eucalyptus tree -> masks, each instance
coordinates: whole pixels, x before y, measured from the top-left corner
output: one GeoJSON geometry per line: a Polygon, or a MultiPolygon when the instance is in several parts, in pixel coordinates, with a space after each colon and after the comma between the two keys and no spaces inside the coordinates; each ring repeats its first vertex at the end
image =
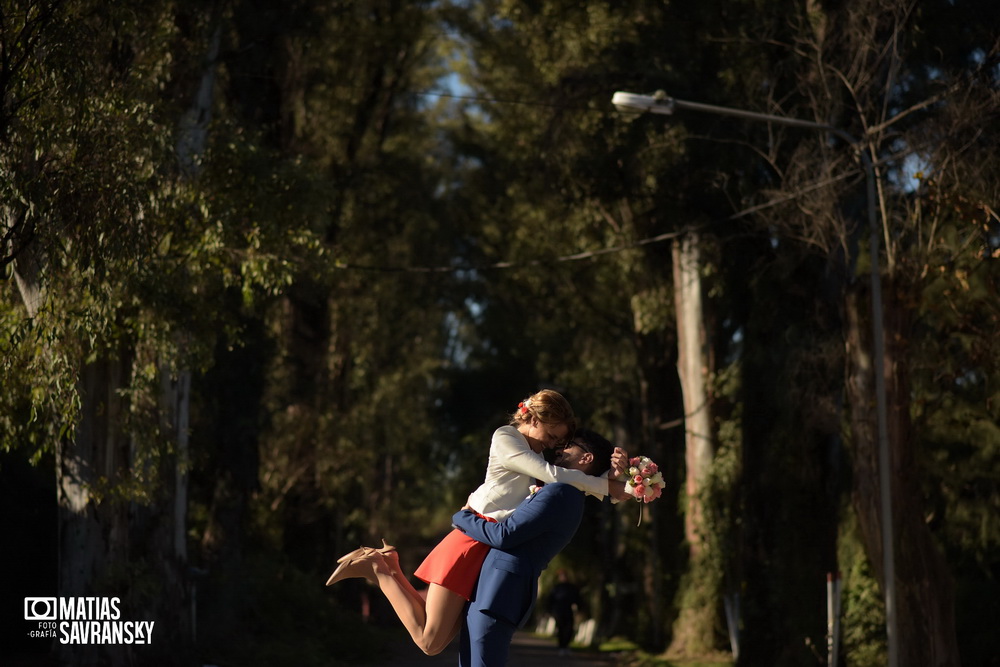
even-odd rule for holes
{"type": "MultiPolygon", "coordinates": [[[[282,285],[280,252],[266,254],[245,218],[225,215],[221,197],[204,189],[192,176],[204,157],[219,14],[181,3],[106,4],[83,2],[5,3],[1,36],[3,75],[3,262],[23,296],[19,305],[4,293],[4,446],[30,450],[37,462],[54,456],[60,508],[60,594],[68,596],[103,594],[122,596],[132,613],[176,620],[162,625],[160,649],[172,659],[183,660],[186,652],[167,648],[191,639],[186,513],[187,374],[208,365],[215,341],[225,332],[233,340],[234,316],[212,306],[214,295],[231,288],[249,295],[282,285]]],[[[109,649],[111,661],[126,660],[124,653],[109,649]]]]}
{"type": "MultiPolygon", "coordinates": [[[[758,135],[772,167],[773,201],[785,198],[798,209],[761,209],[760,220],[781,230],[781,236],[801,238],[818,251],[836,282],[846,365],[843,387],[848,427],[845,434],[852,463],[852,500],[868,562],[896,608],[888,609],[890,661],[896,664],[957,664],[958,660],[952,587],[947,565],[924,517],[922,489],[929,474],[917,465],[920,440],[914,435],[911,372],[917,362],[908,352],[924,278],[909,267],[926,266],[926,255],[944,243],[943,220],[929,232],[925,217],[913,208],[912,165],[925,159],[929,171],[979,173],[994,167],[980,158],[978,143],[992,144],[993,138],[976,130],[982,114],[996,114],[996,97],[988,91],[993,74],[981,67],[995,51],[995,24],[977,2],[956,5],[888,2],[861,2],[838,8],[807,6],[803,12],[793,8],[754,27],[766,40],[771,64],[744,78],[743,105],[761,109],[753,101],[766,91],[766,110],[834,125],[859,138],[853,145],[819,134],[809,137],[768,129],[768,136],[758,135]],[[886,437],[890,452],[892,526],[882,524],[879,477],[876,384],[878,354],[870,328],[884,314],[886,437]],[[857,185],[865,174],[855,151],[866,151],[872,158],[880,245],[866,246],[866,195],[857,185]],[[883,294],[871,294],[867,277],[874,262],[882,278],[883,294]],[[964,37],[941,39],[943,25],[961,25],[964,37]],[[896,558],[884,559],[882,536],[888,531],[896,558]],[[973,131],[978,140],[961,146],[953,139],[973,131]],[[872,312],[871,300],[884,294],[884,310],[872,312]],[[891,581],[882,564],[895,562],[896,575],[891,581]],[[975,107],[977,114],[961,113],[975,107]]],[[[979,177],[964,181],[946,177],[948,191],[975,201],[989,200],[991,188],[979,177]]]]}
{"type": "MultiPolygon", "coordinates": [[[[137,613],[182,598],[184,531],[167,518],[175,513],[162,471],[171,468],[165,440],[161,440],[162,414],[156,406],[156,374],[145,370],[157,355],[164,326],[150,297],[162,269],[158,254],[175,200],[170,142],[175,118],[158,103],[169,78],[171,12],[165,4],[108,7],[87,1],[6,4],[2,22],[3,78],[4,262],[16,279],[22,299],[21,307],[5,303],[5,332],[10,348],[5,356],[4,445],[31,448],[37,458],[54,455],[60,511],[59,592],[63,595],[120,594],[137,613]],[[124,587],[152,578],[163,583],[160,600],[125,595],[124,587]]],[[[163,635],[184,636],[183,620],[163,635]]],[[[124,653],[109,650],[112,660],[124,660],[124,653]]]]}
{"type": "MultiPolygon", "coordinates": [[[[817,282],[816,314],[827,313],[808,325],[821,346],[813,359],[800,355],[796,387],[812,373],[827,373],[837,365],[830,334],[839,331],[847,351],[847,371],[842,384],[812,380],[804,401],[794,406],[801,424],[834,446],[827,448],[835,463],[839,394],[845,391],[850,428],[846,433],[853,464],[853,500],[869,565],[883,578],[873,390],[874,359],[866,263],[858,247],[866,231],[863,192],[855,186],[864,174],[852,149],[871,151],[886,254],[867,261],[885,262],[889,433],[891,447],[897,578],[886,586],[898,590],[898,627],[890,630],[903,664],[919,664],[929,657],[939,665],[958,661],[948,569],[926,523],[920,521],[919,479],[929,474],[916,466],[917,440],[911,436],[909,370],[916,361],[908,356],[906,343],[914,321],[912,292],[926,280],[926,253],[942,247],[947,225],[941,217],[932,232],[926,225],[926,207],[913,209],[903,160],[918,153],[930,168],[965,177],[948,179],[947,191],[968,208],[969,238],[979,238],[987,256],[992,251],[989,177],[993,162],[984,156],[994,138],[979,129],[981,119],[995,114],[994,78],[995,24],[977,3],[953,7],[895,3],[859,3],[828,11],[816,6],[764,15],[745,14],[735,5],[726,20],[708,27],[707,34],[716,44],[725,84],[719,90],[724,104],[830,123],[863,138],[856,144],[833,143],[828,133],[783,132],[777,125],[747,130],[746,145],[760,147],[761,171],[736,170],[730,178],[733,201],[759,190],[740,204],[753,206],[768,230],[779,230],[772,243],[789,261],[796,237],[819,249],[827,264],[828,278],[817,282]],[[940,39],[943,25],[982,27],[933,51],[923,39],[932,32],[940,39]],[[787,218],[772,214],[780,201],[793,202],[798,210],[782,209],[787,218]],[[925,268],[920,279],[906,269],[911,263],[925,268]]],[[[773,633],[774,623],[757,624],[756,614],[747,622],[748,660],[771,658],[783,640],[773,633]]],[[[770,467],[756,456],[744,456],[747,486],[770,467]]],[[[747,531],[747,554],[781,544],[747,531]]],[[[764,597],[779,595],[782,583],[753,591],[757,615],[764,597]]],[[[760,339],[746,339],[744,349],[774,336],[773,320],[765,329],[757,324],[760,339]]],[[[746,396],[745,418],[759,420],[750,405],[765,406],[759,394],[746,396]]],[[[833,467],[816,481],[837,485],[833,467]]],[[[979,375],[970,387],[988,391],[988,380],[979,375]]],[[[700,86],[687,82],[706,101],[716,101],[700,86]]],[[[933,198],[940,201],[942,179],[934,179],[933,198]]],[[[761,551],[764,568],[778,556],[761,551]]],[[[716,136],[734,138],[731,127],[716,136]]],[[[827,502],[826,519],[837,518],[827,502]]],[[[800,523],[788,524],[801,537],[800,523]]],[[[686,125],[704,122],[685,118],[686,125]]]]}
{"type": "MultiPolygon", "coordinates": [[[[268,220],[287,220],[286,207],[303,216],[293,225],[307,244],[290,268],[288,285],[259,312],[260,333],[274,349],[258,377],[260,416],[253,441],[238,454],[250,471],[259,450],[261,491],[248,509],[257,478],[240,482],[242,509],[218,513],[218,518],[257,515],[266,543],[311,571],[325,570],[338,553],[385,536],[398,540],[425,539],[415,515],[433,513],[440,484],[424,465],[439,452],[436,398],[440,385],[447,331],[442,319],[453,294],[448,281],[454,235],[442,194],[447,190],[448,154],[440,147],[433,120],[448,109],[434,101],[448,40],[438,27],[431,3],[369,2],[323,4],[292,2],[259,14],[251,3],[237,5],[229,52],[224,51],[223,95],[231,126],[217,148],[226,156],[212,177],[220,184],[237,173],[237,160],[251,159],[255,176],[269,182],[268,163],[297,174],[284,191],[271,191],[268,220]],[[231,154],[226,144],[243,136],[256,137],[252,155],[231,154]]],[[[202,542],[212,552],[240,528],[213,521],[202,542]]],[[[267,235],[280,234],[280,224],[264,231],[267,235]]],[[[221,488],[213,495],[222,501],[227,495],[221,488]]]]}
{"type": "MultiPolygon", "coordinates": [[[[468,83],[484,101],[469,109],[468,138],[458,145],[475,155],[476,183],[490,182],[494,194],[478,214],[483,225],[481,248],[491,262],[512,262],[516,269],[488,274],[483,320],[492,324],[489,312],[521,312],[512,342],[547,377],[566,389],[586,417],[632,451],[658,458],[677,483],[683,476],[682,394],[679,381],[670,240],[711,220],[711,215],[692,203],[703,196],[696,186],[686,194],[682,134],[669,126],[622,122],[609,104],[612,91],[653,66],[635,62],[639,51],[660,64],[675,47],[656,32],[664,28],[666,10],[638,4],[482,2],[456,21],[468,43],[468,83]]],[[[618,592],[638,586],[655,592],[636,606],[627,591],[604,603],[604,633],[619,632],[628,622],[651,648],[665,645],[668,619],[676,614],[669,603],[689,557],[678,547],[683,535],[673,519],[674,497],[648,510],[644,528],[607,535],[618,546],[608,551],[603,574],[618,592]],[[634,557],[643,564],[639,577],[622,577],[614,563],[634,557]]],[[[718,580],[703,579],[695,587],[705,596],[687,606],[705,611],[702,636],[690,652],[712,650],[716,622],[715,603],[718,580]]],[[[688,495],[689,534],[696,544],[702,534],[693,508],[701,496],[695,488],[688,495]]]]}
{"type": "MultiPolygon", "coordinates": [[[[792,581],[755,589],[748,629],[756,657],[802,653],[801,634],[822,640],[822,597],[795,593],[836,565],[838,546],[846,554],[856,516],[867,555],[849,563],[882,575],[875,455],[873,357],[864,249],[865,201],[858,147],[873,154],[880,218],[885,218],[886,265],[887,299],[896,299],[895,281],[905,278],[896,257],[914,247],[905,240],[916,218],[908,218],[903,159],[926,137],[969,137],[964,151],[945,141],[933,164],[970,164],[971,148],[990,144],[989,131],[965,134],[974,116],[952,113],[959,108],[980,109],[980,117],[994,113],[988,83],[994,72],[992,24],[977,2],[945,7],[877,1],[833,8],[812,4],[761,13],[753,3],[727,3],[725,8],[672,2],[669,8],[497,2],[472,7],[466,33],[473,63],[469,80],[491,102],[479,103],[476,145],[491,147],[475,158],[498,183],[485,230],[495,259],[538,249],[539,229],[558,244],[565,229],[575,232],[568,245],[574,249],[603,223],[618,233],[663,216],[718,224],[733,216],[752,223],[743,227],[747,243],[723,243],[713,325],[715,358],[750,361],[728,418],[716,395],[715,426],[739,447],[742,437],[753,437],[754,453],[742,453],[744,473],[754,472],[742,501],[754,515],[739,543],[759,579],[775,562],[806,554],[792,581]],[[632,85],[651,91],[662,87],[679,96],[832,124],[862,139],[850,146],[826,134],[692,116],[677,119],[686,131],[644,118],[617,136],[597,111],[610,91],[632,85]],[[782,467],[795,469],[787,488],[807,502],[771,517],[764,481],[785,478],[782,467]],[[841,416],[851,425],[843,432],[853,466],[855,513],[839,511],[841,416]],[[968,33],[972,40],[945,39],[948,48],[933,49],[947,25],[968,33]],[[763,632],[767,618],[787,620],[785,631],[763,632]],[[790,279],[815,286],[787,298],[790,279]],[[777,322],[785,323],[785,345],[774,345],[777,322]],[[795,447],[800,429],[807,428],[809,449],[795,447]],[[704,138],[719,139],[740,150],[719,150],[704,138]],[[801,537],[805,528],[821,540],[813,549],[801,537]],[[964,98],[950,81],[973,83],[964,98]],[[781,438],[783,455],[772,458],[774,437],[781,438]],[[739,436],[740,413],[754,425],[739,436]],[[758,309],[739,302],[739,297],[762,300],[758,309]],[[820,512],[810,518],[804,508],[817,502],[820,512]],[[781,423],[766,424],[765,415],[781,416],[781,423]],[[617,141],[632,147],[616,153],[617,141]]],[[[900,475],[895,488],[898,526],[921,557],[900,564],[900,591],[916,595],[915,581],[941,581],[941,587],[901,606],[901,636],[933,638],[907,646],[907,663],[922,651],[947,662],[955,653],[946,571],[925,525],[917,525],[916,478],[906,420],[905,362],[890,355],[891,442],[900,475]],[[922,634],[913,626],[915,609],[932,609],[936,629],[922,634]]],[[[714,645],[716,582],[700,586],[707,596],[685,607],[705,611],[699,621],[681,613],[673,638],[677,652],[714,645]]],[[[548,268],[496,279],[497,304],[528,294],[551,297],[548,268]]],[[[965,184],[990,227],[988,186],[965,184]]],[[[738,589],[744,564],[732,558],[724,568],[738,589]]],[[[640,227],[634,238],[655,237],[664,227],[640,227]]],[[[543,253],[550,265],[561,254],[558,246],[543,253]]],[[[662,276],[650,294],[670,292],[662,276]]],[[[623,289],[645,304],[634,284],[623,289]]],[[[908,302],[888,301],[888,314],[908,302]]],[[[906,340],[902,329],[886,340],[906,340]]],[[[530,325],[540,334],[552,325],[530,325]]]]}

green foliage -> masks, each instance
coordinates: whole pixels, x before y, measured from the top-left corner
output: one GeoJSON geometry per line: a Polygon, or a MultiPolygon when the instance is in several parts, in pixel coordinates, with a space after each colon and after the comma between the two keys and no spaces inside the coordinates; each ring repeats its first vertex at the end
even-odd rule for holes
{"type": "Polygon", "coordinates": [[[235,112],[222,121],[205,170],[213,191],[227,191],[223,210],[211,202],[222,218],[244,221],[251,243],[242,281],[259,274],[263,279],[253,287],[255,311],[276,349],[263,374],[259,448],[261,491],[254,504],[255,528],[275,547],[306,538],[316,546],[296,556],[305,567],[323,569],[348,546],[386,536],[399,543],[420,538],[419,527],[440,492],[423,480],[444,473],[447,451],[434,416],[447,333],[442,322],[453,299],[444,278],[418,269],[451,262],[454,230],[439,196],[448,166],[432,157],[441,153],[431,121],[440,110],[420,108],[406,92],[430,86],[439,69],[432,22],[434,14],[419,6],[391,12],[375,3],[349,3],[340,9],[292,7],[266,19],[243,15],[233,38],[246,43],[254,58],[230,63],[224,74],[227,101],[235,112]],[[246,69],[265,77],[285,77],[280,97],[244,100],[246,69]],[[262,50],[259,44],[278,27],[285,51],[262,50]],[[281,117],[281,125],[258,124],[259,119],[281,117]]]}
{"type": "MultiPolygon", "coordinates": [[[[6,451],[22,447],[29,449],[32,457],[36,459],[44,454],[48,445],[71,431],[80,404],[75,385],[76,358],[66,349],[60,348],[58,330],[47,329],[37,318],[25,318],[20,303],[14,303],[15,289],[5,289],[0,297],[0,327],[3,337],[0,349],[0,366],[6,390],[0,393],[0,446],[6,451]]],[[[49,319],[50,312],[42,312],[42,318],[49,319]]]]}
{"type": "Polygon", "coordinates": [[[923,232],[925,254],[907,268],[917,274],[919,313],[912,335],[913,413],[927,524],[931,526],[955,576],[957,631],[964,659],[976,663],[996,651],[991,646],[993,631],[982,622],[996,591],[995,553],[1000,546],[1000,479],[995,463],[1000,455],[1000,386],[996,383],[1000,367],[1000,352],[992,335],[980,335],[995,328],[1000,319],[997,303],[1000,290],[1000,268],[992,256],[997,239],[989,237],[989,215],[974,203],[986,194],[973,178],[947,187],[924,177],[917,206],[913,211],[915,227],[923,232]]]}
{"type": "MultiPolygon", "coordinates": [[[[116,360],[128,370],[117,394],[128,407],[116,434],[135,444],[126,471],[91,488],[101,499],[167,507],[163,471],[192,472],[190,558],[209,562],[219,520],[249,516],[227,536],[236,551],[248,531],[249,587],[206,584],[203,602],[220,607],[236,589],[238,613],[209,615],[202,641],[212,658],[246,664],[364,660],[372,637],[338,606],[316,596],[315,578],[341,551],[383,536],[423,548],[446,530],[450,513],[482,479],[489,434],[521,398],[544,384],[563,389],[586,424],[659,461],[677,486],[684,474],[669,236],[690,227],[703,228],[717,450],[703,527],[708,554],[693,570],[684,557],[676,492],[634,520],[595,521],[585,554],[614,539],[609,563],[588,562],[595,580],[621,569],[618,591],[650,590],[648,605],[631,605],[607,631],[661,644],[683,608],[704,611],[700,627],[719,640],[717,591],[741,589],[750,656],[793,661],[822,630],[816,582],[835,558],[845,572],[845,651],[852,664],[876,664],[884,653],[880,596],[842,500],[848,487],[837,439],[842,424],[843,350],[837,301],[857,270],[863,190],[852,151],[828,136],[699,114],[623,116],[609,106],[613,91],[654,92],[840,124],[869,141],[878,159],[888,252],[883,259],[890,291],[915,318],[905,358],[926,517],[954,570],[961,609],[987,597],[1000,541],[1000,495],[994,462],[1000,452],[996,187],[995,69],[990,20],[972,20],[983,3],[927,2],[903,17],[893,3],[871,0],[847,7],[781,2],[454,2],[230,3],[213,12],[193,2],[4,3],[0,88],[0,351],[0,445],[39,460],[78,426],[84,364],[116,360]],[[221,38],[204,150],[182,171],[176,146],[217,27],[221,38]],[[193,372],[191,461],[178,460],[161,383],[193,372]],[[455,71],[475,101],[433,97],[455,71]],[[13,271],[41,289],[38,311],[27,311],[13,271]],[[924,171],[914,184],[906,155],[917,155],[924,171]]],[[[985,629],[963,617],[961,640],[984,656],[995,646],[985,629]]],[[[150,561],[137,562],[132,584],[146,596],[150,561]]]]}
{"type": "MultiPolygon", "coordinates": [[[[714,572],[721,594],[730,595],[739,592],[739,533],[741,526],[741,518],[746,511],[740,500],[740,485],[742,477],[741,454],[741,439],[742,427],[740,410],[738,406],[728,418],[720,421],[717,427],[719,444],[702,494],[706,517],[700,530],[707,546],[703,567],[714,572]]],[[[716,376],[717,396],[736,402],[740,388],[739,366],[735,364],[716,376]]]]}
{"type": "Polygon", "coordinates": [[[886,660],[884,599],[882,591],[871,570],[871,563],[864,553],[857,531],[856,517],[850,511],[841,525],[838,543],[838,560],[842,568],[841,629],[842,653],[851,664],[861,667],[884,665],[886,660]]]}
{"type": "Polygon", "coordinates": [[[0,193],[5,238],[0,253],[6,266],[16,266],[29,288],[41,288],[36,314],[30,318],[15,305],[13,288],[5,294],[4,315],[5,352],[1,369],[10,402],[0,439],[5,447],[26,446],[42,452],[73,429],[79,404],[76,382],[79,365],[128,341],[138,298],[131,288],[146,268],[149,238],[157,239],[155,220],[163,201],[160,170],[169,133],[155,104],[162,78],[156,67],[169,34],[161,29],[161,6],[147,5],[148,22],[140,22],[127,7],[108,9],[85,2],[33,4],[10,13],[0,36],[5,50],[3,106],[0,110],[0,193]],[[80,59],[83,52],[110,56],[80,59]]]}

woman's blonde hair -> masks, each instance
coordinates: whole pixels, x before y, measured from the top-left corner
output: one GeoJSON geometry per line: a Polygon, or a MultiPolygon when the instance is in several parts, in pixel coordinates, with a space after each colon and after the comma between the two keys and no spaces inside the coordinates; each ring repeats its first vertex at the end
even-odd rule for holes
{"type": "Polygon", "coordinates": [[[527,422],[534,417],[544,424],[552,425],[559,424],[568,425],[570,437],[576,429],[576,419],[572,408],[567,400],[559,393],[553,390],[544,389],[523,400],[510,418],[510,425],[517,426],[527,422]]]}

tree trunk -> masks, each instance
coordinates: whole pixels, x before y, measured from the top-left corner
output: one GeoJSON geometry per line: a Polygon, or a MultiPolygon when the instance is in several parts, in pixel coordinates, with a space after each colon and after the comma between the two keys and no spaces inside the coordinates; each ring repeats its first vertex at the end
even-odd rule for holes
{"type": "MultiPolygon", "coordinates": [[[[678,555],[676,545],[684,541],[684,519],[679,510],[680,497],[676,490],[681,488],[684,450],[683,415],[683,395],[678,376],[676,330],[666,325],[665,311],[672,306],[657,286],[646,292],[638,291],[632,301],[633,337],[640,374],[640,400],[632,409],[637,409],[637,418],[629,416],[624,418],[629,427],[615,434],[615,442],[629,443],[630,452],[634,444],[641,446],[633,453],[647,455],[658,463],[668,490],[655,504],[634,506],[624,513],[627,522],[634,526],[640,515],[642,536],[647,542],[642,574],[642,589],[648,615],[648,629],[644,618],[637,628],[644,649],[662,653],[669,638],[667,630],[674,620],[672,601],[679,590],[676,578],[663,575],[686,568],[687,558],[678,555]]],[[[651,276],[662,271],[662,257],[651,252],[647,260],[651,276]]]]}
{"type": "Polygon", "coordinates": [[[30,317],[34,318],[41,306],[42,295],[38,278],[39,268],[36,260],[30,251],[25,251],[15,264],[14,277],[23,302],[30,317]]]}
{"type": "MultiPolygon", "coordinates": [[[[955,625],[953,583],[945,562],[924,519],[910,418],[909,384],[906,346],[911,316],[890,284],[885,291],[885,362],[895,569],[898,667],[934,667],[960,664],[955,625]]],[[[885,568],[883,558],[878,458],[871,337],[867,321],[868,302],[854,290],[847,295],[846,304],[848,375],[847,393],[851,408],[852,458],[854,473],[853,501],[858,515],[863,541],[877,579],[885,590],[885,568]]]]}
{"type": "Polygon", "coordinates": [[[691,231],[674,243],[673,251],[676,313],[678,336],[678,368],[683,394],[685,429],[686,473],[685,494],[687,503],[685,534],[693,559],[700,556],[704,545],[700,532],[703,521],[703,509],[699,495],[712,463],[713,449],[710,406],[707,386],[708,358],[702,299],[700,237],[691,231]]]}
{"type": "Polygon", "coordinates": [[[162,639],[167,639],[175,646],[192,646],[194,639],[193,618],[191,612],[192,591],[187,573],[187,517],[190,426],[189,421],[191,385],[191,372],[183,368],[173,375],[165,368],[160,369],[159,417],[161,433],[173,444],[172,455],[164,454],[161,466],[156,472],[160,487],[157,501],[153,506],[136,508],[149,523],[150,542],[144,545],[136,545],[136,552],[148,551],[153,556],[155,575],[160,583],[160,594],[156,602],[157,607],[149,611],[161,618],[165,616],[175,619],[168,625],[164,625],[162,639]]]}
{"type": "Polygon", "coordinates": [[[199,596],[204,616],[214,618],[212,632],[229,632],[239,625],[241,590],[246,585],[242,573],[244,562],[244,536],[251,497],[258,486],[259,457],[258,450],[262,393],[269,352],[262,324],[255,319],[243,322],[243,345],[230,349],[222,340],[217,344],[213,366],[204,378],[202,393],[206,398],[206,423],[212,425],[214,433],[205,434],[205,438],[214,441],[215,458],[209,466],[216,471],[207,525],[201,541],[202,554],[212,574],[205,584],[205,594],[199,596]]]}
{"type": "MultiPolygon", "coordinates": [[[[159,365],[160,389],[158,407],[161,433],[172,445],[163,455],[160,467],[156,472],[161,490],[155,506],[136,508],[137,515],[149,524],[141,533],[150,539],[146,544],[138,545],[138,552],[148,552],[152,557],[156,575],[161,585],[160,593],[151,612],[159,617],[172,617],[174,621],[164,628],[164,638],[176,647],[191,647],[195,639],[194,615],[191,603],[193,592],[187,571],[187,521],[191,386],[192,374],[182,361],[175,364],[176,359],[161,359],[159,365]]],[[[205,62],[192,103],[180,119],[175,147],[182,178],[192,180],[196,178],[205,149],[211,116],[216,64],[221,36],[220,22],[216,19],[214,31],[209,41],[205,62]]],[[[175,337],[179,357],[183,359],[185,348],[182,332],[175,337]]]]}
{"type": "MultiPolygon", "coordinates": [[[[123,465],[116,426],[121,410],[121,400],[117,391],[121,384],[121,365],[115,361],[102,357],[81,369],[78,390],[82,402],[76,432],[56,444],[55,465],[58,512],[58,595],[65,597],[92,596],[96,594],[95,586],[115,560],[115,555],[123,555],[126,536],[125,513],[113,502],[100,502],[94,498],[93,491],[99,482],[114,483],[117,472],[123,465]]],[[[15,264],[15,280],[29,317],[35,317],[43,301],[43,289],[39,280],[40,266],[30,247],[22,251],[15,264]]],[[[77,656],[57,644],[63,660],[78,658],[77,664],[86,666],[108,659],[106,649],[99,649],[77,656]]]]}
{"type": "MultiPolygon", "coordinates": [[[[128,550],[128,526],[126,505],[110,497],[102,499],[94,495],[94,490],[117,484],[120,471],[128,468],[128,445],[119,427],[125,407],[119,391],[123,384],[123,370],[129,366],[123,361],[102,356],[82,369],[80,379],[81,412],[74,440],[64,440],[57,445],[56,467],[59,514],[59,595],[66,597],[89,596],[126,596],[127,590],[105,590],[104,575],[125,564],[128,550]]],[[[131,647],[96,647],[91,651],[81,652],[68,645],[62,657],[78,665],[104,664],[117,665],[128,664],[131,647]]]]}
{"type": "Polygon", "coordinates": [[[704,511],[701,497],[703,486],[712,465],[714,447],[708,386],[709,364],[707,337],[704,325],[701,271],[701,243],[698,233],[688,232],[673,242],[674,286],[678,339],[678,369],[683,395],[685,428],[686,500],[685,533],[690,555],[687,574],[681,588],[679,599],[679,617],[674,625],[674,635],[667,654],[675,658],[704,655],[713,651],[719,586],[718,576],[706,567],[704,530],[704,511]]]}

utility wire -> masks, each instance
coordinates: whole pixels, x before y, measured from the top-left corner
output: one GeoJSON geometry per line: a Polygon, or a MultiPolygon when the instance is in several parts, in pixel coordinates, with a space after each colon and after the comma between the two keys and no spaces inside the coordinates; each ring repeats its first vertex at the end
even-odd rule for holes
{"type": "Polygon", "coordinates": [[[583,251],[551,258],[516,261],[504,261],[481,265],[423,267],[419,266],[385,266],[358,264],[338,260],[335,264],[335,269],[377,272],[442,273],[454,273],[466,271],[482,271],[547,265],[557,263],[578,261],[620,252],[675,239],[694,229],[702,230],[724,222],[732,222],[766,209],[783,204],[811,191],[850,177],[853,173],[849,172],[839,176],[806,186],[794,192],[736,212],[720,220],[678,231],[668,232],[629,243],[590,251],[583,251]]]}
{"type": "MultiPolygon", "coordinates": [[[[674,239],[682,235],[685,231],[665,233],[626,244],[590,251],[585,251],[551,258],[520,261],[506,261],[480,265],[422,267],[418,266],[402,267],[368,265],[337,261],[334,268],[338,269],[377,272],[440,273],[456,273],[466,271],[483,271],[536,266],[589,259],[674,239]]],[[[508,100],[453,93],[422,91],[408,91],[409,95],[455,99],[480,104],[502,104],[560,109],[598,113],[605,115],[618,114],[616,111],[587,107],[520,99],[508,100]]],[[[849,170],[842,174],[805,186],[796,191],[736,212],[719,222],[731,222],[758,212],[796,199],[809,192],[858,175],[859,170],[849,170]]],[[[879,160],[880,165],[918,151],[910,149],[879,160]]],[[[714,223],[702,226],[709,227],[714,223]]]]}
{"type": "Polygon", "coordinates": [[[791,201],[808,192],[828,185],[835,181],[847,178],[851,174],[847,174],[815,184],[810,185],[790,194],[736,212],[723,219],[678,231],[664,233],[625,244],[550,258],[519,261],[504,261],[481,265],[423,267],[419,266],[390,266],[368,265],[337,261],[333,267],[337,269],[375,272],[442,273],[454,273],[466,271],[483,271],[547,265],[557,263],[578,261],[620,252],[675,239],[692,230],[702,230],[724,222],[731,222],[768,208],[791,201]]]}
{"type": "Polygon", "coordinates": [[[398,267],[356,264],[337,261],[334,268],[346,270],[358,270],[382,272],[443,273],[453,273],[465,271],[477,271],[494,270],[545,265],[560,262],[578,261],[637,248],[642,246],[674,239],[684,234],[684,231],[666,233],[636,241],[632,243],[590,251],[585,251],[553,258],[527,260],[518,262],[514,261],[506,261],[476,266],[398,267]]]}

